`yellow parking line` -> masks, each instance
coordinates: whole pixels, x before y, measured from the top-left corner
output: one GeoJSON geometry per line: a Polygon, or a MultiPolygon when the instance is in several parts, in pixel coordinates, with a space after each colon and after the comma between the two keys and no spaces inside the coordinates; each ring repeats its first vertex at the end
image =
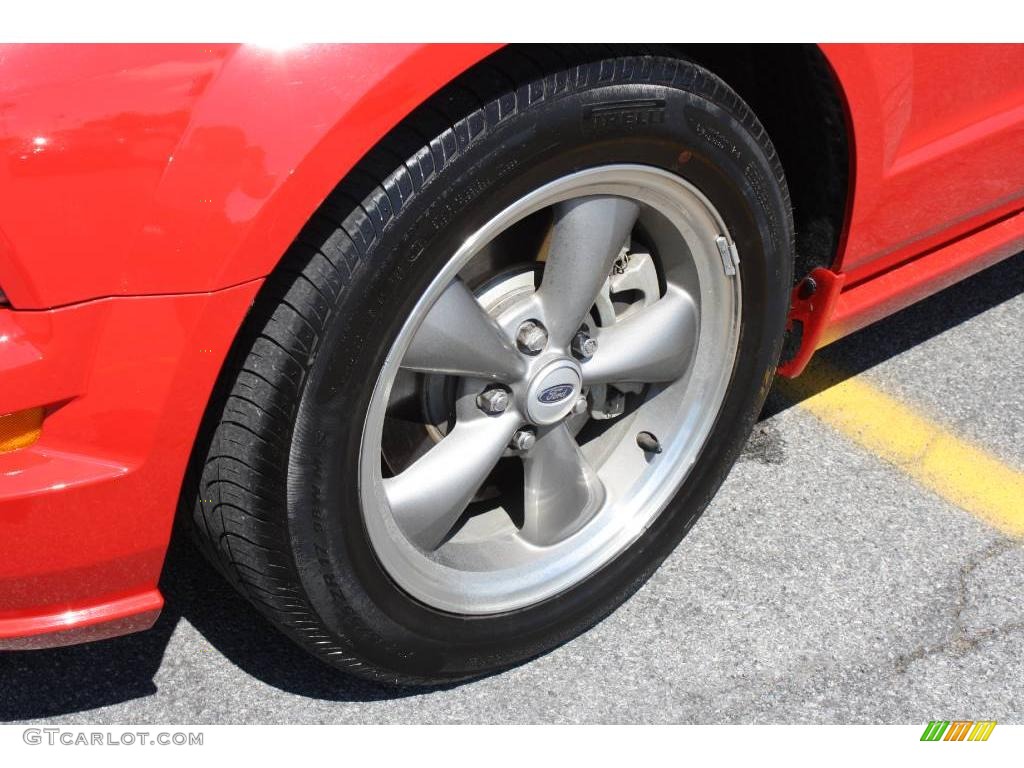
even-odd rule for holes
{"type": "Polygon", "coordinates": [[[820,420],[883,459],[893,464],[921,485],[1007,534],[1024,537],[1024,474],[1006,465],[981,448],[955,436],[910,408],[878,390],[861,377],[842,378],[842,374],[816,358],[799,378],[783,382],[782,390],[820,420]]]}

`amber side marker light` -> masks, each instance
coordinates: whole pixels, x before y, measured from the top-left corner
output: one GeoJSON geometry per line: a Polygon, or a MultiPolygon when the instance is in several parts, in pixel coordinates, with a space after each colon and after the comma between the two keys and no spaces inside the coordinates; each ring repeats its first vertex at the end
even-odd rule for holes
{"type": "Polygon", "coordinates": [[[0,416],[0,453],[6,453],[26,447],[37,441],[41,435],[44,412],[43,407],[37,407],[0,416]]]}

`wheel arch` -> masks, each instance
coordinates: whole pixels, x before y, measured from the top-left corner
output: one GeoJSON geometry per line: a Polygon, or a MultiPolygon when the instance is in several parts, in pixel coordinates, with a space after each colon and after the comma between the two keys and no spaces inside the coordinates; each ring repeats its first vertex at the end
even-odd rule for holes
{"type": "Polygon", "coordinates": [[[833,268],[839,263],[846,232],[855,176],[855,148],[848,102],[841,81],[826,55],[819,46],[807,44],[768,45],[764,44],[682,46],[681,51],[725,80],[753,110],[767,131],[778,153],[785,172],[792,201],[796,236],[796,261],[793,278],[798,282],[817,267],[833,268]]]}
{"type": "Polygon", "coordinates": [[[454,78],[492,52],[496,45],[374,45],[312,46],[281,53],[245,45],[234,49],[192,107],[187,125],[153,195],[148,225],[142,227],[136,252],[143,253],[153,282],[186,292],[221,289],[271,274],[299,232],[330,193],[387,134],[454,78]]]}
{"type": "Polygon", "coordinates": [[[190,268],[199,270],[193,290],[221,288],[271,274],[304,224],[339,183],[403,135],[458,116],[466,101],[480,103],[536,78],[597,57],[648,53],[677,56],[695,61],[725,80],[752,107],[771,137],[785,169],[793,201],[797,236],[797,280],[817,266],[832,266],[839,252],[847,216],[853,149],[842,88],[822,50],[812,45],[683,45],[633,46],[515,44],[502,47],[492,45],[350,46],[312,48],[306,55],[283,58],[244,46],[236,50],[199,99],[154,197],[154,227],[143,228],[140,252],[148,253],[147,263],[180,267],[183,252],[190,268]],[[269,106],[260,100],[272,94],[269,106]]]}

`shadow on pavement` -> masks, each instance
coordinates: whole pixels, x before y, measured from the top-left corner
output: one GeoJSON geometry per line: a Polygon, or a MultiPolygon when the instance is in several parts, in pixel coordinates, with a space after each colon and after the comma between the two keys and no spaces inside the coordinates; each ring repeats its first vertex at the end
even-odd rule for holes
{"type": "Polygon", "coordinates": [[[47,650],[0,653],[0,722],[18,721],[86,711],[151,695],[158,691],[154,679],[174,630],[182,616],[196,628],[217,650],[245,672],[276,688],[301,696],[338,701],[369,701],[423,694],[438,689],[393,687],[375,684],[338,673],[301,650],[281,634],[227,584],[185,536],[176,534],[168,555],[160,588],[167,602],[155,626],[146,632],[84,645],[47,650]]]}
{"type": "MultiPolygon", "coordinates": [[[[370,701],[422,694],[432,689],[387,687],[340,675],[305,653],[280,634],[218,575],[185,538],[177,534],[168,555],[160,587],[168,604],[154,628],[140,634],[68,648],[0,654],[0,721],[16,721],[85,711],[152,695],[157,690],[154,680],[173,632],[182,616],[222,654],[246,673],[276,688],[301,696],[338,701],[370,701]]],[[[1018,255],[829,347],[823,354],[847,376],[855,375],[1024,292],[1024,254],[1018,255]]],[[[795,404],[774,387],[762,416],[762,420],[795,404]]]]}
{"type": "Polygon", "coordinates": [[[308,654],[279,632],[213,569],[187,537],[179,535],[172,546],[161,587],[167,601],[221,653],[244,671],[267,684],[296,695],[335,701],[374,701],[423,694],[444,687],[406,687],[377,684],[338,672],[308,654]]]}
{"type": "Polygon", "coordinates": [[[173,610],[164,612],[151,630],[139,634],[59,649],[0,653],[0,722],[5,722],[46,717],[92,709],[147,696],[156,692],[153,678],[159,667],[169,638],[178,620],[177,614],[173,610]]]}

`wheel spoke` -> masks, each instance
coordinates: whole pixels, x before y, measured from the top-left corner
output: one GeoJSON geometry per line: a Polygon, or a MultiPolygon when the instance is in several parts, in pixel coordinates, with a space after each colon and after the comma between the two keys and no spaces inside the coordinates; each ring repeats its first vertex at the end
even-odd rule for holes
{"type": "Polygon", "coordinates": [[[431,308],[416,332],[402,362],[403,368],[424,372],[474,377],[509,382],[519,377],[524,369],[523,361],[496,323],[476,300],[471,292],[459,278],[449,285],[431,308]]]}
{"type": "Polygon", "coordinates": [[[535,445],[524,458],[525,480],[524,523],[521,535],[529,542],[539,545],[553,544],[581,528],[604,501],[604,489],[601,482],[583,457],[575,440],[564,424],[558,424],[540,435],[535,445]]]}
{"type": "Polygon", "coordinates": [[[482,484],[502,455],[520,422],[519,417],[510,411],[498,417],[480,416],[466,420],[458,421],[450,433],[413,464],[395,477],[383,479],[384,491],[395,519],[406,535],[419,546],[428,551],[436,549],[451,531],[482,484]]]}
{"type": "Polygon", "coordinates": [[[596,355],[581,365],[584,385],[618,383],[649,383],[673,381],[681,376],[689,365],[696,348],[698,321],[696,308],[689,294],[678,288],[670,287],[665,296],[649,306],[609,326],[598,329],[595,334],[598,344],[596,355]]]}
{"type": "Polygon", "coordinates": [[[559,203],[555,208],[552,238],[541,286],[537,295],[552,344],[562,347],[567,345],[587,315],[636,221],[639,211],[638,204],[624,198],[605,196],[592,196],[559,203]]]}

